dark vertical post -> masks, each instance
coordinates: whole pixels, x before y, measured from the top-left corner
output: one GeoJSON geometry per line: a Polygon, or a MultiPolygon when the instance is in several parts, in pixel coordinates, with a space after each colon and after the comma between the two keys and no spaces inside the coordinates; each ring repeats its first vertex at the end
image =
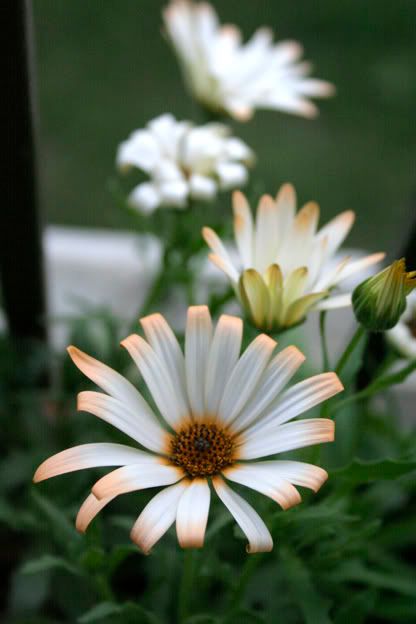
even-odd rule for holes
{"type": "Polygon", "coordinates": [[[31,0],[13,0],[9,5],[7,24],[9,52],[11,53],[11,87],[8,92],[11,105],[9,109],[11,117],[8,121],[14,134],[13,141],[15,148],[11,155],[9,179],[5,182],[10,189],[9,202],[2,205],[0,228],[0,280],[3,304],[7,319],[10,334],[17,339],[31,338],[46,340],[45,315],[45,299],[42,260],[42,249],[38,209],[36,156],[35,151],[34,77],[33,32],[31,0]]]}

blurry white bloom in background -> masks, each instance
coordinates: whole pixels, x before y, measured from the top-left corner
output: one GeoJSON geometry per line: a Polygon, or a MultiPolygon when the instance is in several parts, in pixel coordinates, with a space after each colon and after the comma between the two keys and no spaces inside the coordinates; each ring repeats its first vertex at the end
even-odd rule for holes
{"type": "Polygon", "coordinates": [[[134,131],[127,140],[121,143],[118,149],[116,161],[118,167],[123,173],[134,167],[140,169],[149,175],[151,180],[135,187],[128,198],[129,204],[143,213],[150,213],[159,207],[170,207],[185,208],[190,199],[208,201],[213,199],[219,190],[227,190],[242,186],[248,181],[248,166],[254,161],[254,154],[244,142],[230,135],[230,129],[223,124],[211,123],[201,126],[194,126],[190,121],[178,121],[170,114],[164,114],[150,121],[144,129],[134,131]]]}
{"type": "Polygon", "coordinates": [[[407,306],[399,321],[395,327],[387,332],[386,334],[390,342],[397,350],[402,357],[412,359],[416,359],[416,291],[413,291],[407,298],[407,306]]]}
{"type": "Polygon", "coordinates": [[[296,194],[291,184],[283,184],[275,199],[265,194],[259,201],[255,222],[253,219],[249,205],[243,194],[238,191],[233,194],[234,230],[240,261],[235,262],[215,232],[206,226],[203,230],[203,236],[213,252],[208,258],[227,275],[242,305],[256,326],[264,330],[283,329],[301,322],[311,309],[331,309],[351,305],[351,293],[332,296],[333,289],[342,281],[384,258],[384,253],[376,253],[354,261],[348,255],[335,265],[332,258],[348,234],[356,218],[352,211],[344,211],[318,231],[319,207],[315,202],[306,203],[296,214],[296,194]]]}
{"type": "Polygon", "coordinates": [[[166,30],[180,62],[187,85],[194,96],[202,105],[213,111],[227,114],[241,121],[246,121],[253,115],[255,108],[274,109],[313,118],[318,112],[316,106],[307,98],[314,97],[328,97],[334,94],[334,87],[328,82],[307,77],[312,68],[309,63],[299,62],[303,52],[301,44],[294,41],[284,41],[273,45],[273,32],[267,28],[258,29],[248,42],[242,45],[240,29],[233,25],[221,25],[213,7],[206,2],[194,3],[188,0],[173,0],[163,13],[166,30]]]}

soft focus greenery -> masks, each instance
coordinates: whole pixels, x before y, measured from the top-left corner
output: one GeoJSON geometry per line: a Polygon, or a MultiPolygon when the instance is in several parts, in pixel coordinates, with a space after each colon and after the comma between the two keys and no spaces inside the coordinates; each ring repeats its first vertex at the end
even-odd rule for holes
{"type": "MultiPolygon", "coordinates": [[[[410,624],[416,617],[416,589],[412,556],[416,543],[414,524],[416,516],[416,434],[406,434],[398,428],[398,412],[391,395],[385,393],[377,405],[364,396],[355,401],[352,379],[361,365],[362,341],[340,376],[349,389],[346,397],[330,401],[328,416],[335,415],[337,431],[336,442],[321,449],[320,463],[329,469],[330,479],[316,497],[303,489],[303,504],[284,513],[272,501],[241,487],[244,496],[253,501],[271,529],[275,543],[272,554],[247,556],[244,537],[222,505],[214,499],[204,550],[183,552],[177,545],[174,528],[156,545],[151,556],[143,556],[127,537],[133,522],[151,495],[148,491],[119,497],[96,518],[85,536],[78,535],[73,524],[76,511],[102,470],[89,470],[62,476],[36,486],[30,484],[30,477],[37,464],[50,454],[76,444],[92,441],[124,441],[124,436],[89,414],[75,412],[75,392],[91,386],[67,358],[53,360],[41,349],[14,349],[4,340],[0,345],[1,376],[0,405],[2,436],[2,460],[0,464],[2,563],[5,572],[10,574],[10,587],[3,585],[7,624],[109,623],[114,624],[186,624],[234,624],[238,622],[258,624],[300,624],[397,623],[410,624]],[[37,389],[47,362],[54,370],[53,391],[37,389]]],[[[127,355],[117,345],[117,328],[113,320],[103,315],[93,339],[89,319],[74,325],[72,339],[78,346],[95,354],[137,382],[127,355]]],[[[316,448],[297,451],[299,459],[317,461],[316,448]]],[[[379,371],[377,391],[383,390],[386,377],[379,371]]],[[[246,341],[253,337],[246,327],[246,341]]]]}

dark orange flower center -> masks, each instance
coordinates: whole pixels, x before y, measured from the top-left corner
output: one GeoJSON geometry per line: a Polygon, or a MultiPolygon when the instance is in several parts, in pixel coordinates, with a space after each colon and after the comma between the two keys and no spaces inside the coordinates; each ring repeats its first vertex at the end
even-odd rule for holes
{"type": "Polygon", "coordinates": [[[415,317],[406,322],[407,325],[412,335],[412,336],[416,338],[416,317],[415,317]]]}
{"type": "Polygon", "coordinates": [[[190,477],[205,476],[211,476],[218,473],[233,462],[234,443],[230,435],[223,429],[215,424],[194,423],[178,432],[171,441],[170,459],[174,464],[182,467],[190,477]]]}

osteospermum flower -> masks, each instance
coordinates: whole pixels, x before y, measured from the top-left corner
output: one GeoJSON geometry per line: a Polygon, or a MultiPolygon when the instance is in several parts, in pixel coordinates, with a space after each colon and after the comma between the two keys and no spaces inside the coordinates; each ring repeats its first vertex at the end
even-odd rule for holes
{"type": "Polygon", "coordinates": [[[274,109],[307,117],[315,117],[318,109],[308,98],[313,97],[329,97],[335,92],[330,83],[308,77],[312,66],[300,60],[303,52],[302,46],[296,41],[284,41],[274,45],[272,31],[267,28],[258,29],[247,43],[243,44],[240,30],[234,25],[220,25],[218,17],[211,5],[205,2],[192,2],[188,0],[173,0],[163,12],[166,30],[181,65],[187,86],[196,99],[206,108],[218,113],[225,113],[241,121],[248,121],[256,108],[274,109]]]}
{"type": "Polygon", "coordinates": [[[154,314],[140,320],[146,340],[138,335],[130,335],[122,343],[132,357],[145,381],[159,413],[159,418],[132,384],[112,369],[73,347],[69,347],[69,354],[79,369],[106,392],[85,391],[78,394],[78,409],[92,413],[130,436],[141,448],[109,443],[87,444],[68,449],[48,459],[37,470],[33,480],[38,481],[80,469],[101,466],[121,466],[97,481],[78,513],[75,526],[83,532],[98,512],[120,494],[152,487],[163,487],[141,512],[131,531],[133,540],[146,554],[175,521],[179,544],[185,548],[203,546],[210,504],[210,484],[248,538],[248,552],[270,551],[273,545],[271,535],[259,515],[228,483],[234,482],[258,491],[274,500],[285,510],[301,501],[295,484],[317,491],[327,478],[327,472],[320,467],[296,461],[280,460],[257,461],[261,458],[303,447],[334,440],[334,422],[328,419],[293,420],[300,414],[342,390],[342,385],[334,373],[321,374],[303,381],[286,390],[285,386],[305,359],[302,353],[293,345],[273,355],[277,343],[266,335],[259,335],[240,356],[243,326],[239,318],[222,315],[214,330],[207,306],[189,307],[187,322],[184,355],[169,325],[160,314],[154,314]]]}
{"type": "Polygon", "coordinates": [[[170,207],[185,208],[192,199],[207,201],[213,199],[219,190],[228,190],[244,185],[248,178],[248,166],[252,164],[254,156],[249,147],[241,140],[230,135],[230,129],[223,124],[211,123],[198,127],[187,121],[177,121],[171,114],[164,114],[152,120],[145,129],[136,130],[119,146],[116,160],[118,168],[124,172],[136,167],[148,174],[151,180],[135,186],[128,199],[129,203],[143,213],[150,213],[159,207],[170,207]]]}
{"type": "Polygon", "coordinates": [[[210,260],[228,276],[239,300],[257,327],[268,331],[283,329],[301,322],[311,309],[328,309],[351,305],[351,294],[332,295],[332,289],[344,279],[383,259],[384,253],[373,254],[353,262],[348,256],[335,266],[332,258],[352,227],[355,216],[352,211],[343,212],[318,231],[319,207],[315,202],[308,202],[296,215],[296,194],[291,184],[284,184],[275,199],[265,194],[260,200],[254,223],[249,206],[243,194],[239,192],[233,193],[234,227],[235,238],[239,254],[239,262],[235,264],[221,241],[213,230],[207,227],[203,229],[203,235],[212,252],[210,260]]]}

